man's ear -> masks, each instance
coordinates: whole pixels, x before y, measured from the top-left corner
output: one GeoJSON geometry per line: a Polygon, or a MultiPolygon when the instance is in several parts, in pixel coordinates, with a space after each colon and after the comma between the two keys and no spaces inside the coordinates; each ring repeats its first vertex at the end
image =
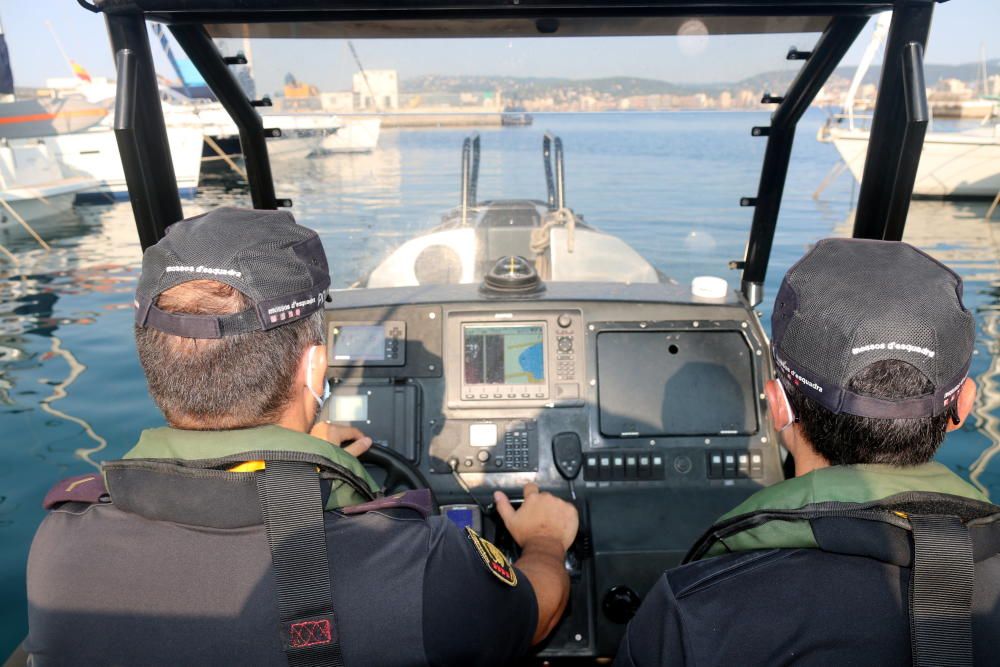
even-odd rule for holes
{"type": "Polygon", "coordinates": [[[961,428],[974,405],[977,391],[975,383],[971,378],[966,378],[959,392],[956,407],[960,423],[956,424],[950,419],[948,420],[947,427],[948,432],[961,428]]]}
{"type": "Polygon", "coordinates": [[[768,408],[768,412],[771,423],[774,429],[779,431],[791,422],[793,418],[790,412],[788,404],[782,395],[783,391],[779,385],[777,380],[771,379],[766,382],[764,387],[768,408]]]}
{"type": "Polygon", "coordinates": [[[312,388],[320,386],[325,375],[327,367],[327,349],[324,343],[307,347],[303,352],[299,364],[299,377],[302,383],[312,388]]]}

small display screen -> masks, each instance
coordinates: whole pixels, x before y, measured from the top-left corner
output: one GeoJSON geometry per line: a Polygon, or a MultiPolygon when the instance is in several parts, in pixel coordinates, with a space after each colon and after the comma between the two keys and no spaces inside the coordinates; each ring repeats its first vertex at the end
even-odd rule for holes
{"type": "Polygon", "coordinates": [[[356,360],[384,361],[386,357],[386,339],[384,327],[380,325],[342,325],[335,328],[334,359],[343,361],[356,360]]]}
{"type": "Polygon", "coordinates": [[[450,507],[446,509],[446,517],[460,528],[471,528],[476,529],[474,522],[474,515],[473,508],[467,507],[450,507]]]}
{"type": "Polygon", "coordinates": [[[464,328],[464,378],[466,385],[532,385],[545,383],[544,358],[544,328],[541,324],[504,326],[486,325],[469,325],[464,328]]]}
{"type": "Polygon", "coordinates": [[[366,421],[368,418],[368,395],[333,395],[331,399],[330,420],[334,422],[355,422],[366,421]]]}
{"type": "Polygon", "coordinates": [[[469,434],[470,446],[475,447],[493,447],[497,445],[498,433],[497,425],[492,423],[484,423],[482,424],[472,424],[469,428],[469,434]]]}

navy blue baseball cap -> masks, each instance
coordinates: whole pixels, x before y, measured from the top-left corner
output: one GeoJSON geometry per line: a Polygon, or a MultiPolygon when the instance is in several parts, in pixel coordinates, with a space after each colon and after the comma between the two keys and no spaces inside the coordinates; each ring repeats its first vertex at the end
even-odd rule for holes
{"type": "Polygon", "coordinates": [[[223,207],[170,225],[163,239],[145,251],[135,301],[137,326],[154,328],[180,337],[210,339],[260,330],[266,331],[301,319],[323,308],[330,281],[327,259],[320,239],[314,231],[297,224],[290,212],[223,207]],[[239,313],[217,316],[165,312],[156,306],[156,298],[166,290],[192,280],[212,280],[227,284],[244,294],[254,305],[239,313]]]}
{"type": "Polygon", "coordinates": [[[780,380],[833,412],[876,418],[918,418],[942,414],[956,398],[970,368],[975,336],[974,316],[963,306],[963,280],[951,269],[911,245],[901,242],[857,239],[822,239],[785,274],[772,313],[772,350],[780,380]],[[899,360],[914,366],[927,377],[934,389],[925,396],[891,400],[858,394],[849,389],[851,379],[865,367],[882,360],[899,360]]]}

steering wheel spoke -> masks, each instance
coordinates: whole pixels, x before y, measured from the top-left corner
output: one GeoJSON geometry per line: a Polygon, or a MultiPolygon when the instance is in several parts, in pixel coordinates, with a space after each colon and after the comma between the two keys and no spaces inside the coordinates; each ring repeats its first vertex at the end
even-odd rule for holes
{"type": "MultiPolygon", "coordinates": [[[[384,492],[389,495],[402,490],[430,488],[426,479],[416,465],[398,453],[384,446],[374,444],[358,458],[363,464],[373,466],[385,470],[384,492]]],[[[438,503],[431,488],[432,507],[435,514],[439,513],[438,503]]]]}

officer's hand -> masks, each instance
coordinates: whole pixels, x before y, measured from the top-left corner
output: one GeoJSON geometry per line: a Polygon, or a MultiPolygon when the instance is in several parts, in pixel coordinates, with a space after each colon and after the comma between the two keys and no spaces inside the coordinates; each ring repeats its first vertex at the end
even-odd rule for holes
{"type": "Polygon", "coordinates": [[[367,451],[372,445],[372,439],[355,427],[337,425],[326,422],[320,422],[315,425],[309,433],[313,436],[325,440],[336,446],[341,446],[344,442],[353,440],[352,444],[342,447],[345,451],[356,457],[367,451]]]}
{"type": "Polygon", "coordinates": [[[529,483],[523,488],[524,501],[519,510],[514,509],[507,496],[501,491],[494,492],[494,499],[498,512],[511,536],[522,547],[533,538],[554,538],[560,542],[564,550],[568,549],[573,542],[577,533],[579,521],[578,513],[575,506],[549,493],[541,493],[537,484],[529,483]]]}

